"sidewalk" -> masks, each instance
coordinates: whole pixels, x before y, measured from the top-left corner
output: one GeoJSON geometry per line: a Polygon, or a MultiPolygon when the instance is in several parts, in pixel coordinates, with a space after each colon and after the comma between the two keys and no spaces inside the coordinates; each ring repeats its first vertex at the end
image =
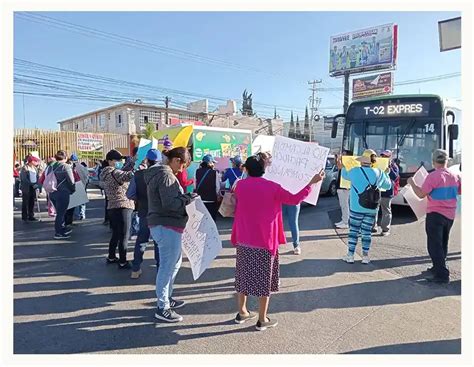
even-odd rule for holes
{"type": "MultiPolygon", "coordinates": [[[[228,219],[219,222],[224,248],[219,256],[197,282],[193,281],[189,263],[185,260],[177,278],[175,296],[188,304],[180,310],[185,320],[181,323],[172,325],[155,322],[153,315],[155,304],[153,255],[150,247],[146,254],[142,277],[138,280],[130,280],[128,271],[120,272],[113,266],[106,266],[104,262],[109,234],[100,221],[102,200],[91,200],[91,212],[96,217],[79,225],[70,241],[60,244],[50,240],[51,224],[43,223],[35,233],[38,238],[33,241],[26,233],[15,232],[15,353],[77,353],[81,352],[116,353],[230,353],[234,354],[275,353],[460,353],[461,335],[461,299],[457,291],[458,284],[434,286],[417,283],[413,277],[401,277],[385,269],[377,269],[377,264],[363,265],[358,261],[352,265],[340,261],[347,248],[332,227],[326,210],[305,210],[301,216],[302,256],[292,255],[292,245],[281,246],[281,291],[272,297],[268,314],[279,321],[279,326],[264,332],[255,332],[254,323],[238,325],[232,321],[237,311],[233,287],[235,259],[235,251],[229,243],[231,223],[228,219]]],[[[256,300],[250,300],[249,309],[256,310],[256,300]]]]}

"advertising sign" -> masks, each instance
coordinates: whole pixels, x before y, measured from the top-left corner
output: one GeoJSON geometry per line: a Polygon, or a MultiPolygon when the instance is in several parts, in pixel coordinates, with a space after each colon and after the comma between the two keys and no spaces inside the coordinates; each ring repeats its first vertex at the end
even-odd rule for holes
{"type": "Polygon", "coordinates": [[[77,142],[78,156],[80,159],[84,159],[88,158],[93,159],[101,159],[103,156],[103,134],[89,133],[77,133],[77,142]]]}
{"type": "Polygon", "coordinates": [[[393,91],[393,80],[391,71],[386,73],[379,74],[366,77],[357,77],[353,79],[352,96],[352,100],[354,100],[371,97],[391,94],[393,91]]]}
{"type": "Polygon", "coordinates": [[[362,30],[342,34],[330,37],[330,51],[329,72],[331,76],[340,76],[347,72],[352,73],[364,72],[373,70],[388,69],[394,67],[396,63],[397,45],[397,25],[393,24],[386,24],[362,30]]]}
{"type": "Polygon", "coordinates": [[[202,128],[195,126],[193,136],[193,161],[201,161],[202,157],[207,154],[211,154],[215,158],[229,158],[240,155],[244,162],[251,153],[251,131],[248,132],[229,129],[218,129],[202,128]]]}

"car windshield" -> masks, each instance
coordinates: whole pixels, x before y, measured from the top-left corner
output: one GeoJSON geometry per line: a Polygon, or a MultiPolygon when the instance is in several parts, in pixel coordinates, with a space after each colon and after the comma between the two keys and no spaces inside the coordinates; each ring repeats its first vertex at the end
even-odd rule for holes
{"type": "Polygon", "coordinates": [[[407,119],[380,120],[364,122],[361,121],[350,124],[347,129],[347,134],[344,144],[344,148],[353,151],[355,155],[361,155],[365,148],[373,149],[379,154],[384,150],[391,150],[393,153],[393,158],[398,159],[401,173],[415,173],[422,164],[428,170],[432,169],[432,161],[431,156],[433,151],[440,147],[440,129],[441,123],[439,119],[428,118],[418,119],[419,120],[407,119]]]}
{"type": "Polygon", "coordinates": [[[325,170],[330,170],[334,167],[335,163],[335,158],[331,157],[327,158],[325,170]]]}

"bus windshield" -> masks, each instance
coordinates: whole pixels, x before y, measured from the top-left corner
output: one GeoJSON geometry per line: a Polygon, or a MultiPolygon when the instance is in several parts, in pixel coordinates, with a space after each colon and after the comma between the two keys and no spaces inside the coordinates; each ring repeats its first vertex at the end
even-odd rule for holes
{"type": "Polygon", "coordinates": [[[432,169],[432,161],[431,156],[433,151],[441,146],[441,120],[433,118],[400,118],[384,119],[357,121],[348,122],[345,131],[343,144],[344,148],[353,151],[354,155],[361,155],[365,148],[373,149],[379,154],[384,150],[391,150],[393,153],[393,158],[399,160],[400,173],[415,173],[422,164],[428,170],[432,169]]]}

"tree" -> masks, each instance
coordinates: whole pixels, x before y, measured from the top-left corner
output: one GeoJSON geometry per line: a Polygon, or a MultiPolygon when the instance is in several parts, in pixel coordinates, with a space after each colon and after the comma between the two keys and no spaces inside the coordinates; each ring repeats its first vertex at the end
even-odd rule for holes
{"type": "Polygon", "coordinates": [[[145,139],[152,140],[153,135],[156,130],[156,128],[155,124],[151,123],[147,123],[149,124],[146,124],[144,134],[143,132],[143,136],[145,139]]]}

